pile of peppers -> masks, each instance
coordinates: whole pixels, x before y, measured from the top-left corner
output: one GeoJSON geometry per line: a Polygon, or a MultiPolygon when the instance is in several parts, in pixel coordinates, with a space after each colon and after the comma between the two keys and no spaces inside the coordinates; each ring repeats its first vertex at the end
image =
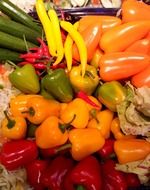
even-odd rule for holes
{"type": "Polygon", "coordinates": [[[47,12],[45,8],[43,0],[36,0],[36,11],[43,28],[45,37],[43,39],[37,38],[39,46],[31,49],[19,56],[23,60],[17,65],[9,61],[8,62],[16,68],[9,75],[9,80],[14,87],[22,92],[15,97],[11,98],[9,106],[9,111],[5,111],[5,115],[0,132],[1,138],[5,138],[5,142],[0,151],[0,163],[5,166],[7,170],[12,171],[24,167],[26,170],[28,183],[36,190],[44,190],[48,189],[55,190],[128,190],[128,188],[137,188],[141,186],[140,181],[137,175],[133,173],[126,173],[116,169],[116,164],[125,164],[145,159],[150,153],[150,142],[140,137],[131,134],[126,135],[122,132],[117,111],[117,106],[127,98],[127,89],[125,83],[130,80],[131,84],[136,88],[143,86],[150,87],[150,7],[145,3],[134,0],[127,0],[122,3],[122,9],[121,18],[113,16],[85,16],[73,24],[64,20],[59,20],[55,10],[51,9],[47,12]]]}

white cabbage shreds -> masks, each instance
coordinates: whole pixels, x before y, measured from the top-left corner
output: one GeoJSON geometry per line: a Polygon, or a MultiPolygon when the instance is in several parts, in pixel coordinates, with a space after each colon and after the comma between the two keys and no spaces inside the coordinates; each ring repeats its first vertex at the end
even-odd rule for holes
{"type": "Polygon", "coordinates": [[[1,128],[1,123],[4,118],[4,111],[8,109],[10,100],[11,98],[12,97],[18,94],[20,92],[18,91],[12,87],[11,83],[10,83],[8,78],[9,74],[13,71],[13,69],[7,65],[2,65],[0,69],[1,69],[0,76],[0,126],[1,128]]]}

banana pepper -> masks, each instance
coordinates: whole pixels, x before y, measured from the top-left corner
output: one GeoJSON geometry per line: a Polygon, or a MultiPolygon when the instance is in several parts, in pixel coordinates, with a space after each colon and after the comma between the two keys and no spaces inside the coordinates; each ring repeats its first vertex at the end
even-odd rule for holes
{"type": "Polygon", "coordinates": [[[96,91],[96,96],[99,100],[102,103],[108,108],[113,111],[116,111],[116,106],[123,101],[126,97],[126,88],[123,86],[122,86],[120,82],[116,81],[110,81],[112,82],[107,82],[101,85],[99,85],[96,91]]]}
{"type": "Polygon", "coordinates": [[[99,82],[99,76],[98,76],[96,68],[93,66],[89,65],[88,64],[86,68],[84,77],[83,78],[81,74],[82,68],[79,64],[79,66],[74,66],[70,72],[69,75],[70,81],[75,92],[82,91],[88,95],[91,95],[93,93],[97,86],[99,82]]]}
{"type": "Polygon", "coordinates": [[[87,128],[85,129],[74,129],[69,132],[69,141],[70,141],[72,145],[71,149],[71,153],[73,158],[78,161],[83,159],[91,154],[96,152],[104,146],[105,141],[104,137],[103,137],[98,129],[91,128],[87,128]]]}
{"type": "Polygon", "coordinates": [[[150,142],[147,141],[143,139],[132,139],[124,140],[126,139],[122,139],[120,140],[116,140],[114,144],[114,150],[117,156],[118,160],[120,164],[125,164],[129,162],[135,162],[133,161],[143,160],[149,153],[150,155],[150,142]]]}
{"type": "Polygon", "coordinates": [[[2,122],[2,129],[1,127],[2,136],[7,137],[9,139],[17,140],[20,139],[24,138],[26,136],[27,124],[25,118],[19,116],[13,117],[9,117],[7,113],[5,112],[4,112],[6,117],[4,119],[2,122]]]}
{"type": "Polygon", "coordinates": [[[51,148],[65,144],[68,139],[68,133],[66,129],[65,131],[65,126],[61,120],[58,117],[54,116],[50,116],[43,122],[42,123],[37,129],[35,133],[36,142],[37,146],[44,149],[49,148],[51,148]]]}

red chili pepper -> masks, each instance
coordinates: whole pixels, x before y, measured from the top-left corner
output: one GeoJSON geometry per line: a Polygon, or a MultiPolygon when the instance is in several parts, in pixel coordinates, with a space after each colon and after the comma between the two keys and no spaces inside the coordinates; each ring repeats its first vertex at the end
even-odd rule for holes
{"type": "Polygon", "coordinates": [[[100,106],[93,102],[83,91],[80,91],[77,93],[77,97],[82,99],[89,104],[99,110],[100,110],[100,106]]]}
{"type": "Polygon", "coordinates": [[[106,139],[105,142],[104,146],[97,152],[102,158],[107,158],[112,154],[114,153],[114,144],[115,140],[113,139],[106,139]]]}
{"type": "Polygon", "coordinates": [[[128,187],[132,188],[136,188],[140,187],[140,181],[137,175],[133,173],[125,173],[125,175],[128,187]]]}
{"type": "Polygon", "coordinates": [[[45,171],[49,163],[47,160],[37,160],[39,159],[35,160],[27,165],[26,168],[27,175],[27,179],[30,185],[36,190],[44,190],[44,186],[41,183],[41,176],[44,171],[45,171]]]}
{"type": "Polygon", "coordinates": [[[35,69],[44,70],[47,68],[46,64],[43,63],[43,62],[39,62],[34,64],[33,65],[35,69]]]}
{"type": "Polygon", "coordinates": [[[52,160],[50,165],[43,173],[41,177],[41,181],[44,186],[52,190],[64,190],[63,186],[63,182],[65,177],[67,173],[68,172],[72,169],[73,165],[73,160],[68,158],[66,158],[62,156],[59,156],[52,160]]]}
{"type": "Polygon", "coordinates": [[[65,63],[61,63],[56,65],[51,65],[50,68],[53,69],[64,68],[62,69],[66,68],[66,64],[65,63]]]}
{"type": "Polygon", "coordinates": [[[116,189],[114,190],[127,190],[127,186],[126,179],[123,172],[119,171],[115,169],[115,161],[108,159],[110,160],[106,160],[102,165],[102,170],[104,178],[116,189]]]}
{"type": "Polygon", "coordinates": [[[29,52],[25,54],[21,54],[20,57],[21,58],[33,58],[40,59],[43,55],[43,49],[41,48],[35,48],[33,49],[33,48],[28,50],[32,51],[31,50],[37,51],[35,52],[29,52]]]}
{"type": "Polygon", "coordinates": [[[43,54],[48,60],[50,58],[50,54],[47,46],[43,40],[39,38],[36,39],[40,42],[42,50],[43,50],[43,54]]]}
{"type": "Polygon", "coordinates": [[[34,63],[38,60],[35,58],[26,57],[26,58],[23,59],[28,62],[33,64],[34,63]]]}
{"type": "Polygon", "coordinates": [[[79,162],[77,164],[71,171],[67,176],[64,181],[64,189],[67,190],[74,190],[74,186],[77,186],[78,189],[78,185],[80,185],[87,190],[101,190],[102,186],[101,170],[100,165],[98,161],[95,157],[91,156],[89,156],[79,162]]]}
{"type": "Polygon", "coordinates": [[[1,157],[0,163],[1,162],[6,168],[6,169],[10,170],[14,170],[27,164],[31,162],[37,158],[38,154],[38,150],[35,142],[30,140],[18,140],[14,141],[7,142],[4,144],[3,145],[0,153],[1,157]]]}
{"type": "Polygon", "coordinates": [[[28,62],[24,61],[19,63],[18,62],[18,66],[23,66],[27,64],[31,64],[28,62]]]}

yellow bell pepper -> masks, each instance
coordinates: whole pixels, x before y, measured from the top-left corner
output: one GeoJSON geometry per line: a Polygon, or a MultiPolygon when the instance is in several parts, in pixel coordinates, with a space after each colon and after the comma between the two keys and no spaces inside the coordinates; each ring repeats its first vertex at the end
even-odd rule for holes
{"type": "Polygon", "coordinates": [[[58,117],[54,116],[50,116],[38,127],[35,133],[36,142],[37,146],[44,149],[48,148],[52,148],[57,146],[65,144],[68,139],[68,133],[66,129],[65,131],[65,125],[63,125],[63,123],[58,117]]]}
{"type": "Polygon", "coordinates": [[[125,164],[129,162],[135,162],[133,161],[143,160],[149,153],[150,155],[150,142],[147,141],[143,139],[132,139],[124,140],[126,139],[122,139],[120,140],[116,140],[114,144],[114,152],[116,153],[118,160],[120,164],[125,164]]]}
{"type": "Polygon", "coordinates": [[[60,104],[59,102],[55,100],[45,99],[44,97],[40,96],[36,97],[33,97],[28,100],[27,105],[27,110],[23,113],[27,114],[26,117],[31,123],[35,124],[39,124],[43,122],[47,117],[52,116],[58,116],[60,111],[60,104]]]}
{"type": "Polygon", "coordinates": [[[19,116],[13,117],[9,117],[5,111],[6,119],[5,117],[3,121],[2,122],[2,126],[1,130],[2,136],[3,136],[9,139],[16,140],[24,138],[26,136],[27,124],[25,118],[19,116]]]}
{"type": "Polygon", "coordinates": [[[72,145],[71,152],[73,159],[77,160],[78,161],[83,159],[87,156],[96,152],[104,146],[105,141],[104,137],[103,137],[98,129],[91,128],[87,128],[85,129],[74,129],[69,132],[69,141],[70,141],[72,145]]]}
{"type": "Polygon", "coordinates": [[[75,98],[74,100],[69,103],[68,104],[63,111],[62,113],[61,111],[60,117],[63,122],[67,124],[68,123],[70,123],[73,127],[78,128],[85,128],[87,126],[89,118],[89,111],[85,101],[79,98],[75,98]]]}
{"type": "Polygon", "coordinates": [[[114,113],[111,111],[107,109],[100,111],[95,114],[97,115],[93,115],[93,117],[89,122],[87,126],[89,128],[95,128],[99,130],[100,130],[101,133],[105,139],[109,138],[110,134],[110,131],[111,123],[113,119],[114,113]]]}
{"type": "Polygon", "coordinates": [[[137,137],[133,135],[127,135],[123,134],[120,128],[120,124],[119,119],[117,116],[116,118],[114,118],[111,124],[111,131],[113,134],[116,140],[117,138],[118,140],[121,139],[132,139],[137,137]]]}

